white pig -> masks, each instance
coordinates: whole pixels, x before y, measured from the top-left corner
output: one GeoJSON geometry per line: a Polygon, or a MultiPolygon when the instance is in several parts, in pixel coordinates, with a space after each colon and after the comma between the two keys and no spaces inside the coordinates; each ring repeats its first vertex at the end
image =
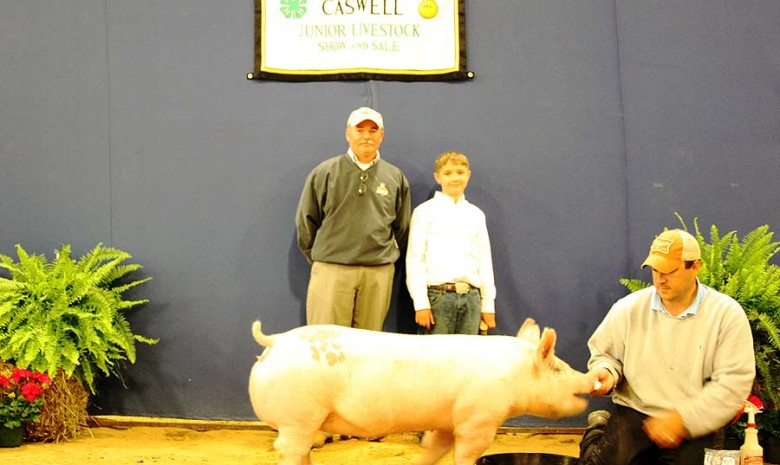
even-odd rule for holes
{"type": "Polygon", "coordinates": [[[415,431],[429,431],[424,442],[427,451],[418,462],[423,465],[434,464],[454,447],[454,465],[473,465],[492,442],[499,427],[509,418],[525,414],[554,418],[578,414],[587,408],[586,396],[594,389],[595,376],[578,372],[554,355],[556,332],[546,327],[542,334],[534,321],[528,318],[516,336],[413,335],[378,332],[331,325],[303,326],[281,334],[264,335],[259,320],[253,324],[252,331],[257,343],[267,347],[252,368],[249,381],[249,394],[254,411],[259,418],[279,431],[274,445],[279,454],[279,465],[311,465],[310,450],[317,431],[360,437],[380,437],[388,434],[415,431]]]}

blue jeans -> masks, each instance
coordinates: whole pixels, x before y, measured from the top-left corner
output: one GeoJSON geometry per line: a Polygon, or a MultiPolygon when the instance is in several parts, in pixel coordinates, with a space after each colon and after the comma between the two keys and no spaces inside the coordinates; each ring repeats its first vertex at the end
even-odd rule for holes
{"type": "Polygon", "coordinates": [[[421,334],[462,334],[477,335],[479,331],[479,325],[481,318],[481,297],[478,289],[472,289],[462,294],[429,289],[428,295],[435,324],[428,330],[420,326],[417,331],[421,334]]]}

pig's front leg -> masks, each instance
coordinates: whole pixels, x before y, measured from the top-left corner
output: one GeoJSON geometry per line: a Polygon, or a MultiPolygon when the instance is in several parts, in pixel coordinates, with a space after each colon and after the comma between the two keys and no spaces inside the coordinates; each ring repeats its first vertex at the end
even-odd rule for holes
{"type": "Polygon", "coordinates": [[[422,457],[418,460],[417,465],[433,465],[443,457],[453,446],[455,438],[452,432],[440,430],[434,431],[426,431],[421,442],[423,447],[425,448],[425,452],[422,457]]]}
{"type": "Polygon", "coordinates": [[[489,437],[475,438],[469,438],[466,440],[455,440],[455,456],[452,462],[456,465],[474,465],[482,454],[490,445],[493,441],[494,434],[489,437]]]}
{"type": "Polygon", "coordinates": [[[474,465],[482,454],[491,444],[495,438],[496,430],[489,428],[471,432],[467,435],[456,435],[454,450],[454,465],[474,465]]]}

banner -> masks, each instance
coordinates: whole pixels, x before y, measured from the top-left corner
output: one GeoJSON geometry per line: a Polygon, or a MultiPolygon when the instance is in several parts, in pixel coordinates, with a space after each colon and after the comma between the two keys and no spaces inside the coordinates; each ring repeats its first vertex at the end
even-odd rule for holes
{"type": "Polygon", "coordinates": [[[299,81],[365,79],[417,81],[472,79],[474,74],[466,69],[465,12],[465,0],[255,0],[255,57],[254,72],[247,75],[248,79],[299,81]]]}

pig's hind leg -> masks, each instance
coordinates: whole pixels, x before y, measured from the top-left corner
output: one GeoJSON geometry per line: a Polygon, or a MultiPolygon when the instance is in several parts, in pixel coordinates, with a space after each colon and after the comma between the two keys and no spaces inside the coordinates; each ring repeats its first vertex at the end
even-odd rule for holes
{"type": "Polygon", "coordinates": [[[279,453],[279,458],[278,465],[312,465],[311,455],[310,454],[315,435],[318,431],[302,431],[299,429],[293,429],[289,427],[280,426],[278,430],[278,437],[274,443],[274,447],[279,453]]]}
{"type": "Polygon", "coordinates": [[[455,439],[453,433],[449,431],[438,430],[426,431],[422,440],[422,446],[427,450],[416,464],[421,465],[430,465],[434,464],[447,454],[448,451],[452,449],[455,439]]]}

